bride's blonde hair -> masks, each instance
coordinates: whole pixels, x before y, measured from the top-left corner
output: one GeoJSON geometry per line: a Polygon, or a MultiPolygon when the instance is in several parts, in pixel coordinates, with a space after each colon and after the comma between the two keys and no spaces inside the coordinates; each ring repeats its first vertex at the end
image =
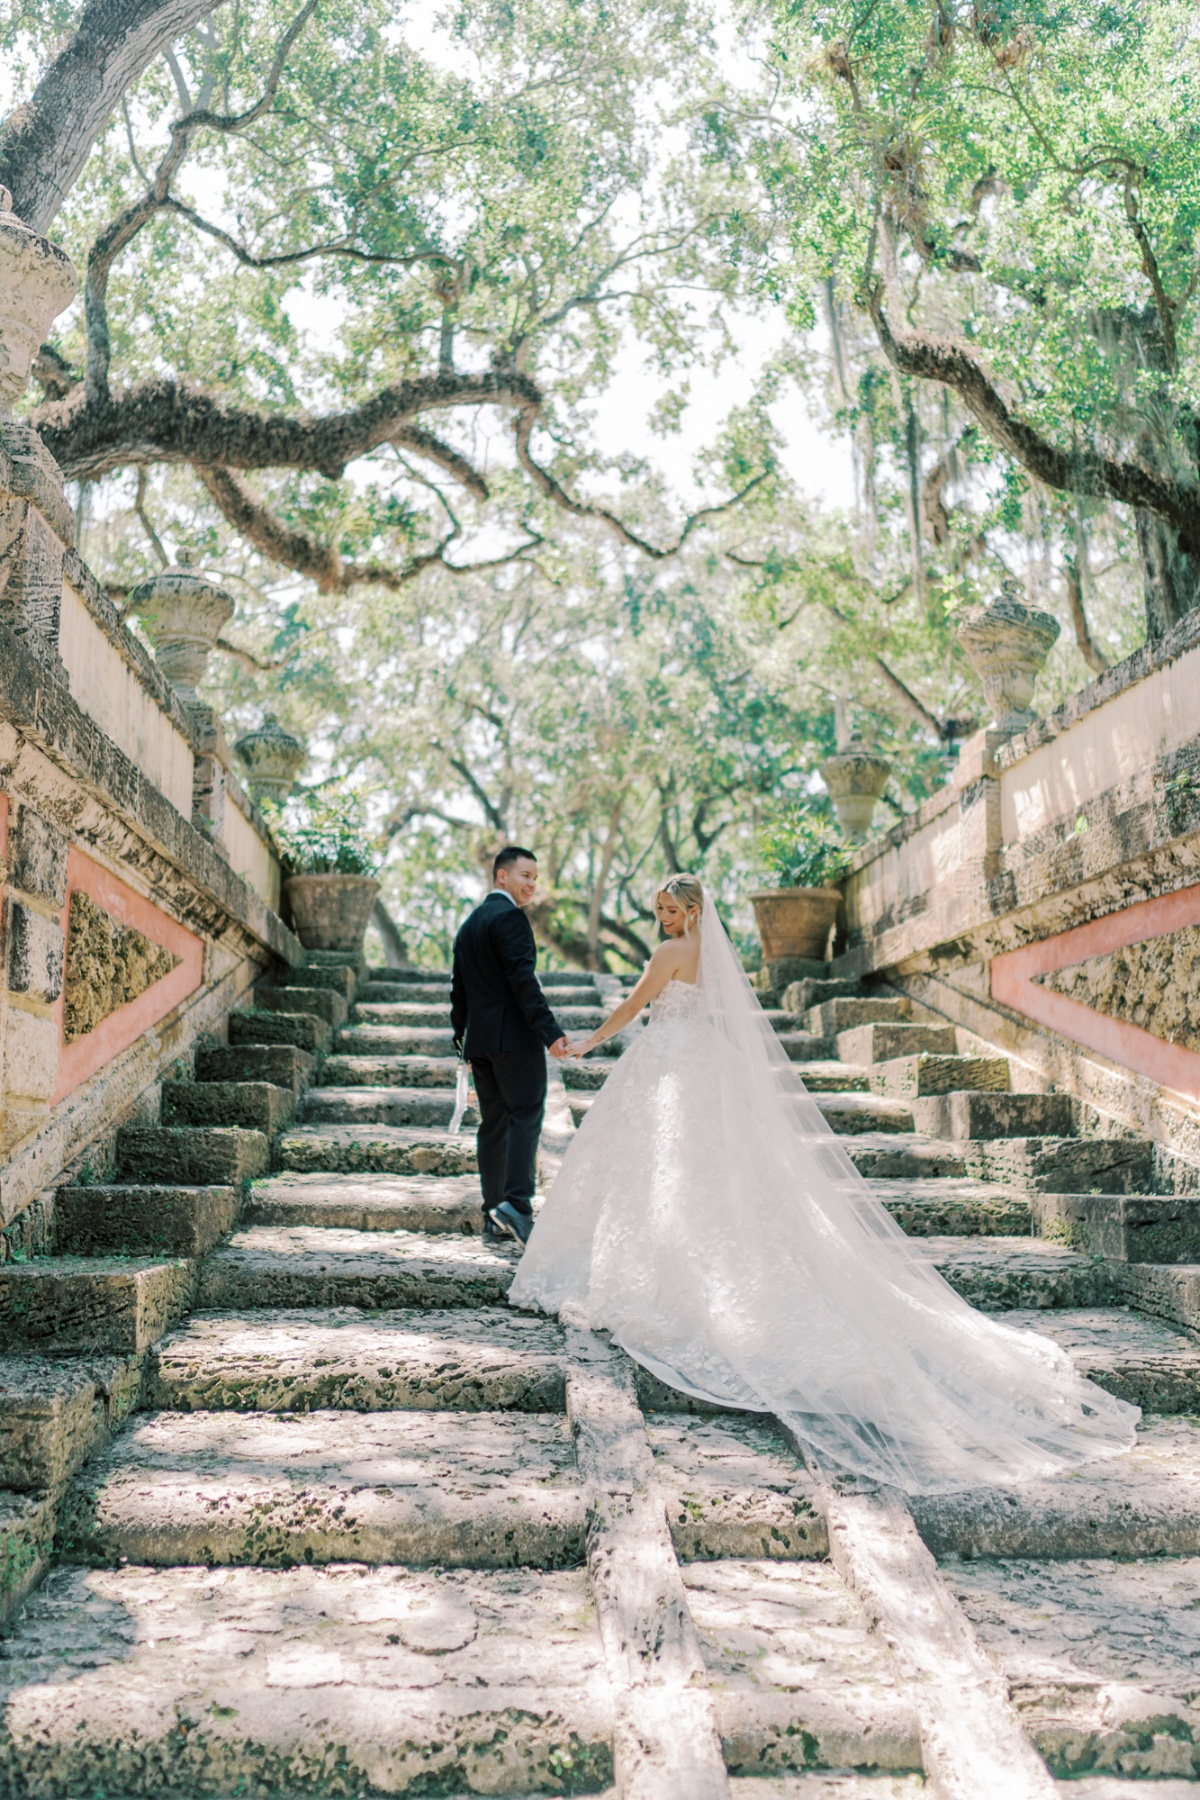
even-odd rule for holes
{"type": "Polygon", "coordinates": [[[655,892],[654,900],[655,906],[660,897],[666,895],[683,907],[685,913],[697,908],[703,911],[704,891],[700,880],[692,874],[678,873],[667,878],[655,892]]]}

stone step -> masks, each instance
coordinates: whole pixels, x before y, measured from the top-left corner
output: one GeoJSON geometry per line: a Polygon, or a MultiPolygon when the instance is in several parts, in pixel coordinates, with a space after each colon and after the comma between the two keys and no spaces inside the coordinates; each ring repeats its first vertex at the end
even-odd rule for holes
{"type": "MultiPolygon", "coordinates": [[[[455,1104],[454,1089],[418,1087],[328,1087],[323,1084],[308,1091],[302,1104],[302,1117],[306,1124],[421,1126],[444,1130],[450,1123],[455,1104]]],[[[463,1118],[463,1131],[473,1129],[480,1121],[473,1097],[463,1118]]]]}
{"type": "Polygon", "coordinates": [[[584,1121],[596,1096],[589,1093],[568,1093],[568,1106],[573,1123],[578,1128],[584,1121]]]}
{"type": "Polygon", "coordinates": [[[401,1028],[390,1026],[352,1024],[343,1028],[339,1035],[339,1048],[343,1055],[360,1056],[413,1056],[442,1059],[455,1057],[455,1049],[452,1032],[448,1026],[443,1029],[424,1027],[401,1028]]]}
{"type": "Polygon", "coordinates": [[[790,983],[783,991],[780,1002],[785,1010],[802,1018],[812,1008],[834,999],[862,997],[860,981],[856,978],[809,977],[790,983]]]}
{"type": "Polygon", "coordinates": [[[869,1184],[873,1196],[880,1200],[909,1236],[1017,1236],[1030,1233],[1033,1227],[1032,1196],[1019,1190],[971,1180],[957,1179],[915,1179],[905,1180],[872,1180],[869,1184]]]}
{"type": "Polygon", "coordinates": [[[909,1506],[923,1538],[937,1557],[1038,1559],[1191,1556],[1200,1555],[1200,1428],[1194,1418],[1149,1416],[1143,1420],[1134,1449],[1122,1456],[1092,1462],[1061,1477],[1006,1484],[944,1496],[913,1496],[909,1506]]]}
{"type": "Polygon", "coordinates": [[[416,1004],[409,1002],[375,1002],[357,1001],[353,1009],[353,1024],[357,1026],[368,1025],[402,1028],[435,1028],[450,1029],[450,1008],[448,1000],[428,1004],[416,1004]]]}
{"type": "Polygon", "coordinates": [[[395,982],[379,980],[371,977],[359,987],[357,998],[359,1004],[372,1004],[405,1003],[424,1006],[437,1005],[444,1007],[449,1005],[449,984],[434,982],[395,982]]]}
{"type": "Polygon", "coordinates": [[[199,1268],[196,1306],[211,1310],[270,1307],[293,1308],[352,1306],[374,1310],[398,1307],[441,1308],[497,1305],[504,1300],[518,1261],[518,1250],[461,1235],[430,1236],[406,1231],[359,1231],[348,1229],[255,1226],[236,1233],[231,1243],[212,1252],[199,1268]]]}
{"type": "Polygon", "coordinates": [[[667,1514],[676,1555],[688,1561],[743,1557],[789,1563],[829,1557],[828,1533],[813,1480],[774,1422],[758,1416],[728,1414],[697,1416],[676,1411],[646,1411],[646,1432],[655,1460],[655,1473],[667,1503],[667,1514]]]}
{"type": "Polygon", "coordinates": [[[923,1053],[877,1063],[870,1069],[870,1084],[872,1091],[898,1099],[921,1098],[963,1090],[984,1090],[1007,1093],[1010,1086],[1010,1069],[1007,1057],[999,1056],[934,1055],[923,1053]]]}
{"type": "Polygon", "coordinates": [[[322,1019],[312,1014],[274,1013],[263,1009],[232,1014],[228,1021],[229,1042],[231,1046],[254,1045],[292,1045],[319,1058],[329,1049],[332,1035],[330,1026],[322,1019]]]}
{"type": "Polygon", "coordinates": [[[812,1094],[835,1093],[868,1093],[870,1085],[869,1069],[830,1060],[806,1063],[800,1075],[806,1090],[812,1094]]]}
{"type": "Polygon", "coordinates": [[[983,1312],[1009,1311],[1021,1308],[1095,1308],[1109,1303],[1117,1297],[1107,1265],[1060,1246],[1029,1238],[980,1237],[972,1239],[930,1236],[913,1240],[954,1289],[983,1312]]]}
{"type": "Polygon", "coordinates": [[[164,1126],[237,1126],[262,1133],[271,1139],[292,1120],[296,1109],[296,1098],[293,1089],[262,1081],[237,1081],[166,1082],[161,1089],[160,1118],[164,1126]]]}
{"type": "Polygon", "coordinates": [[[410,1055],[366,1056],[335,1054],[326,1059],[321,1072],[321,1085],[325,1088],[337,1086],[454,1089],[459,1065],[457,1057],[434,1057],[410,1055]]]}
{"type": "Polygon", "coordinates": [[[899,1024],[911,1020],[911,1003],[904,997],[836,997],[823,1001],[808,1010],[807,1028],[816,1034],[833,1037],[847,1030],[877,1023],[899,1024]]]}
{"type": "Polygon", "coordinates": [[[561,1412],[565,1411],[564,1336],[556,1321],[521,1315],[504,1306],[422,1311],[406,1308],[367,1315],[353,1308],[194,1314],[152,1351],[146,1371],[146,1405],[171,1411],[309,1412],[320,1408],[367,1412],[399,1410],[561,1412]]]}
{"type": "Polygon", "coordinates": [[[445,1177],[340,1175],[281,1173],[254,1183],[244,1203],[242,1217],[245,1224],[330,1226],[364,1231],[397,1230],[478,1235],[482,1224],[482,1196],[476,1176],[445,1177]]]}
{"type": "Polygon", "coordinates": [[[293,1128],[278,1141],[278,1167],[295,1172],[364,1173],[389,1173],[403,1175],[463,1175],[477,1171],[476,1149],[473,1134],[461,1132],[452,1137],[445,1130],[381,1125],[317,1125],[293,1128]]]}
{"type": "Polygon", "coordinates": [[[594,1092],[603,1086],[611,1071],[611,1067],[590,1055],[586,1061],[574,1060],[565,1061],[559,1065],[563,1082],[568,1091],[594,1092]]]}
{"type": "Polygon", "coordinates": [[[585,1571],[414,1570],[356,1565],[278,1569],[55,1568],[29,1601],[1,1666],[7,1784],[12,1792],[160,1800],[166,1795],[270,1794],[541,1794],[564,1791],[563,1771],[577,1793],[598,1793],[612,1781],[613,1702],[585,1571]]]}
{"type": "Polygon", "coordinates": [[[405,985],[412,983],[437,985],[448,989],[452,981],[452,972],[447,969],[431,969],[412,966],[401,969],[372,964],[367,966],[365,979],[383,981],[405,985]]]}
{"type": "Polygon", "coordinates": [[[327,989],[337,992],[348,1004],[354,1000],[358,979],[353,968],[349,964],[324,966],[311,963],[301,968],[282,968],[276,977],[276,984],[281,987],[298,987],[308,989],[327,989]]]}
{"type": "Polygon", "coordinates": [[[865,1023],[838,1033],[836,1037],[837,1055],[845,1062],[858,1065],[871,1065],[920,1054],[957,1055],[956,1032],[954,1026],[902,1023],[865,1023]]]}
{"type": "Polygon", "coordinates": [[[966,1090],[942,1093],[912,1100],[911,1105],[917,1129],[929,1135],[952,1139],[991,1139],[1015,1137],[1073,1137],[1075,1133],[1071,1096],[1060,1093],[1016,1093],[966,1090]]]}
{"type": "Polygon", "coordinates": [[[117,1141],[117,1174],[126,1181],[239,1186],[242,1181],[266,1172],[270,1161],[270,1140],[263,1132],[230,1126],[184,1127],[121,1127],[117,1141]]]}
{"type": "MultiPolygon", "coordinates": [[[[962,1178],[968,1174],[964,1157],[964,1146],[922,1136],[877,1132],[858,1135],[844,1147],[861,1174],[869,1179],[894,1181],[923,1180],[934,1178],[962,1178]]],[[[1011,1181],[1007,1185],[1020,1185],[1011,1181]]]]}
{"type": "Polygon", "coordinates": [[[0,1351],[38,1349],[61,1355],[109,1352],[119,1355],[138,1353],[155,1341],[191,1301],[195,1280],[195,1264],[185,1259],[140,1259],[114,1256],[90,1258],[63,1256],[0,1265],[0,1351]]]}
{"type": "Polygon", "coordinates": [[[205,1255],[236,1224],[242,1199],[241,1185],[186,1185],[97,1184],[63,1187],[56,1192],[54,1225],[56,1253],[84,1256],[120,1254],[142,1256],[161,1254],[190,1257],[205,1255]]]}
{"type": "Polygon", "coordinates": [[[977,1179],[1014,1185],[1045,1193],[1142,1193],[1152,1185],[1154,1172],[1153,1147],[1147,1140],[1114,1138],[1030,1137],[983,1140],[955,1140],[963,1155],[964,1172],[977,1179]]]}
{"type": "Polygon", "coordinates": [[[1004,1322],[1048,1336],[1070,1354],[1079,1371],[1107,1390],[1155,1415],[1200,1414],[1200,1334],[1116,1305],[1102,1309],[1068,1309],[1049,1311],[1016,1310],[1002,1315],[1004,1322]]]}
{"type": "Polygon", "coordinates": [[[911,1133],[914,1128],[912,1107],[870,1094],[854,1093],[818,1095],[816,1102],[818,1109],[833,1131],[841,1135],[857,1135],[870,1132],[911,1133]]]}
{"type": "Polygon", "coordinates": [[[76,1478],[60,1515],[58,1553],[62,1560],[114,1567],[123,1562],[156,1567],[245,1564],[270,1567],[347,1562],[471,1568],[572,1567],[583,1561],[587,1509],[565,1417],[516,1413],[316,1410],[303,1414],[203,1412],[144,1414],[76,1478]]]}
{"type": "Polygon", "coordinates": [[[1038,1194],[1033,1199],[1034,1219],[1041,1235],[1086,1253],[1129,1262],[1153,1264],[1194,1264],[1200,1262],[1200,1197],[1076,1194],[1038,1194]]]}
{"type": "Polygon", "coordinates": [[[350,1009],[346,998],[334,989],[296,986],[276,987],[261,983],[254,988],[253,1003],[255,1010],[278,1014],[314,1016],[324,1021],[334,1031],[347,1021],[350,1009]]]}
{"type": "Polygon", "coordinates": [[[1032,1563],[1027,1559],[953,1563],[942,1571],[987,1652],[1001,1670],[1023,1724],[1055,1776],[1060,1800],[1197,1800],[1196,1694],[1198,1574],[1195,1558],[1163,1557],[1111,1560],[1085,1553],[1032,1563]]]}
{"type": "Polygon", "coordinates": [[[777,1034],[781,1045],[790,1060],[800,1063],[825,1061],[829,1059],[833,1046],[828,1038],[801,1031],[789,1030],[779,1030],[777,1034]]]}
{"type": "Polygon", "coordinates": [[[195,1070],[197,1082],[262,1082],[291,1089],[296,1095],[314,1080],[316,1057],[297,1046],[286,1043],[202,1047],[196,1051],[195,1070]]]}
{"type": "MultiPolygon", "coordinates": [[[[0,1489],[21,1492],[47,1492],[58,1494],[99,1443],[122,1424],[139,1399],[142,1387],[144,1358],[141,1354],[52,1357],[20,1354],[0,1356],[0,1489]]],[[[0,1576],[0,1591],[9,1584],[0,1576]]]]}

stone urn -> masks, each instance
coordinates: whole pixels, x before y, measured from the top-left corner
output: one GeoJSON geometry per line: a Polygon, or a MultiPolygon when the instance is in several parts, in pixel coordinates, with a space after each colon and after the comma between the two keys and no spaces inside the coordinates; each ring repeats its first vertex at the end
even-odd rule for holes
{"type": "Polygon", "coordinates": [[[381,884],[375,877],[360,874],[310,873],[292,876],[283,883],[283,895],[290,911],[294,931],[306,949],[361,953],[365,933],[381,884]]]}
{"type": "Polygon", "coordinates": [[[269,712],[260,728],[245,735],[235,743],[234,748],[247,772],[248,785],[256,799],[265,799],[281,805],[289,798],[307,758],[307,749],[304,743],[287,732],[269,712]]]}
{"type": "Polygon", "coordinates": [[[875,806],[882,793],[891,770],[890,761],[854,736],[844,747],[819,765],[819,772],[830,796],[842,834],[849,842],[861,842],[869,835],[875,806]]]}
{"type": "Polygon", "coordinates": [[[766,964],[772,964],[786,958],[825,961],[830,934],[842,897],[840,889],[832,887],[813,888],[780,888],[756,891],[750,894],[766,964]]]}
{"type": "Polygon", "coordinates": [[[129,609],[140,617],[155,650],[155,659],[186,705],[194,707],[200,704],[197,687],[203,677],[209,657],[224,626],[228,624],[236,608],[231,596],[209,579],[183,563],[166,568],[136,586],[130,596],[129,609]]]}
{"type": "Polygon", "coordinates": [[[1050,614],[1026,606],[1015,581],[1003,581],[999,596],[986,606],[967,610],[958,627],[958,639],[980,678],[997,727],[1015,733],[1029,726],[1036,716],[1031,705],[1035,682],[1061,631],[1058,621],[1050,614]]]}
{"type": "Polygon", "coordinates": [[[33,360],[53,319],[66,308],[77,289],[76,271],[65,251],[25,225],[12,211],[12,196],[8,189],[0,186],[0,418],[10,417],[14,403],[24,394],[33,360]]]}

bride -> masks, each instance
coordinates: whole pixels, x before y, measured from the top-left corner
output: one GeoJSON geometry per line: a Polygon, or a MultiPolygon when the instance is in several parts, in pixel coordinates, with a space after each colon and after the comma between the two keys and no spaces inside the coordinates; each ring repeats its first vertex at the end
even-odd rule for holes
{"type": "Polygon", "coordinates": [[[678,874],[664,883],[654,902],[665,936],[632,993],[575,1052],[584,1056],[651,1006],[649,1025],[616,1064],[572,1143],[538,1218],[509,1296],[513,1304],[559,1314],[567,1322],[607,1331],[639,1363],[674,1388],[709,1401],[775,1415],[823,1459],[918,1494],[1041,1475],[1129,1449],[1139,1412],[1079,1376],[1065,1353],[1045,1338],[1008,1327],[976,1311],[956,1294],[875,1198],[831,1132],[764,1016],[714,908],[695,877],[678,874]]]}

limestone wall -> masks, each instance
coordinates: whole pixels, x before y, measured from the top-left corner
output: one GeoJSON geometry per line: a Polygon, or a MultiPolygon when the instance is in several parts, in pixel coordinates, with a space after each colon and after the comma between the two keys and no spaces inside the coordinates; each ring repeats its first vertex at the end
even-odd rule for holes
{"type": "Polygon", "coordinates": [[[185,704],[144,646],[130,633],[71,546],[74,524],[54,465],[31,430],[0,418],[0,1257],[35,1244],[38,1196],[104,1132],[121,1120],[153,1113],[160,1077],[206,1033],[220,1032],[231,1006],[272,962],[301,963],[305,954],[277,915],[281,867],[265,823],[234,774],[221,726],[206,708],[185,704]]]}
{"type": "Polygon", "coordinates": [[[1191,615],[1166,638],[1135,654],[1018,737],[985,731],[964,746],[954,781],[915,814],[859,851],[846,888],[847,969],[881,974],[979,1039],[1000,1045],[1027,1065],[1029,1085],[1063,1086],[1098,1108],[1117,1128],[1132,1126],[1200,1163],[1200,615],[1191,615]]]}

